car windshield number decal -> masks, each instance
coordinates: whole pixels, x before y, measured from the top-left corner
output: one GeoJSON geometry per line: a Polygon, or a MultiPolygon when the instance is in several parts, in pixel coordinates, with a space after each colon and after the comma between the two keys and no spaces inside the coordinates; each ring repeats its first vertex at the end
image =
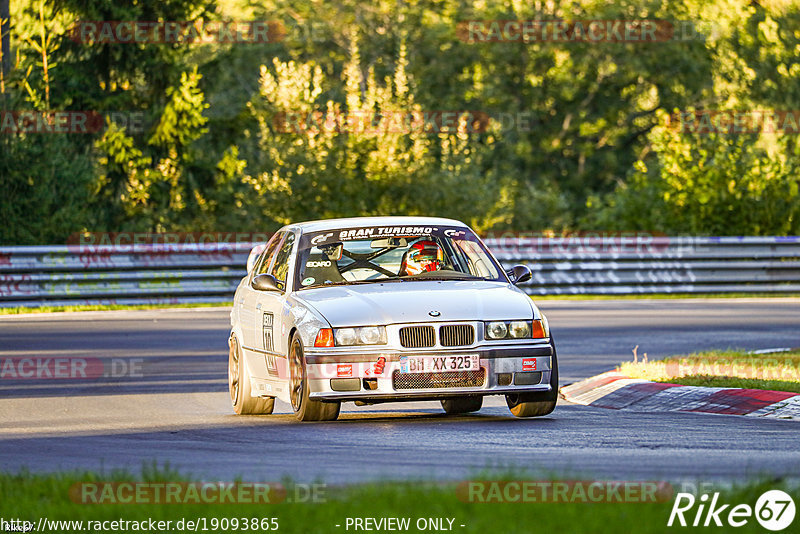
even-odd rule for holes
{"type": "Polygon", "coordinates": [[[405,356],[400,358],[400,372],[405,373],[453,372],[454,371],[476,371],[480,369],[479,355],[473,355],[424,356],[405,356]]]}

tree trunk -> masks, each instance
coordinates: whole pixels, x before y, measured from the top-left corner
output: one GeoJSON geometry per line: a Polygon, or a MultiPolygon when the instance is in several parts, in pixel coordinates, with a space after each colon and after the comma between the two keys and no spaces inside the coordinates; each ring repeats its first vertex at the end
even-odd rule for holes
{"type": "Polygon", "coordinates": [[[0,21],[2,21],[2,25],[0,25],[0,35],[2,36],[0,40],[0,69],[3,82],[5,82],[11,67],[12,61],[12,56],[10,44],[10,0],[0,0],[0,21]]]}

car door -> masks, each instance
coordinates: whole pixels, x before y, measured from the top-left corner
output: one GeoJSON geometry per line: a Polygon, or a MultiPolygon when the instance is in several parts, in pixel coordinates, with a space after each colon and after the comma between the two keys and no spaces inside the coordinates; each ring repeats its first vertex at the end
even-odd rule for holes
{"type": "Polygon", "coordinates": [[[288,345],[284,337],[289,328],[284,324],[283,310],[289,284],[290,268],[293,264],[292,258],[296,238],[294,233],[287,233],[277,250],[274,260],[271,264],[268,273],[274,276],[281,291],[256,291],[256,347],[263,353],[267,377],[274,378],[280,376],[279,366],[285,370],[285,362],[278,361],[286,356],[288,345]]]}
{"type": "MultiPolygon", "coordinates": [[[[260,321],[261,317],[256,311],[258,291],[251,287],[250,282],[254,276],[267,272],[277,252],[286,232],[278,232],[270,240],[254,266],[242,291],[238,304],[240,306],[239,315],[243,338],[240,343],[247,352],[252,352],[257,346],[257,332],[260,336],[260,327],[257,323],[257,314],[260,321]]],[[[251,366],[251,373],[255,371],[251,366]]]]}

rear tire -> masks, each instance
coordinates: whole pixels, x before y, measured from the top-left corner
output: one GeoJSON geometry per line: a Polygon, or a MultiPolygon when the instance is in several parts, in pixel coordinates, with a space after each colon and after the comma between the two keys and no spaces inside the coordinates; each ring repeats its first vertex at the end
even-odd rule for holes
{"type": "Polygon", "coordinates": [[[558,384],[558,367],[556,350],[553,342],[551,339],[552,355],[552,361],[550,382],[551,390],[546,392],[540,392],[521,394],[506,395],[507,404],[512,414],[517,417],[536,417],[550,414],[555,409],[557,402],[559,389],[558,384]]]}
{"type": "Polygon", "coordinates": [[[477,396],[479,397],[461,397],[445,399],[440,400],[442,407],[446,413],[451,415],[467,413],[479,411],[482,407],[483,397],[477,396]]]}
{"type": "Polygon", "coordinates": [[[309,398],[310,390],[306,365],[304,357],[303,345],[299,335],[295,333],[292,338],[289,351],[290,385],[290,395],[292,407],[298,420],[305,422],[310,421],[332,421],[337,419],[340,411],[340,402],[324,402],[309,398]]]}
{"type": "Polygon", "coordinates": [[[235,335],[231,335],[229,342],[229,362],[228,371],[229,389],[232,405],[237,415],[265,415],[272,414],[274,409],[274,397],[252,397],[250,376],[237,339],[235,335]]]}

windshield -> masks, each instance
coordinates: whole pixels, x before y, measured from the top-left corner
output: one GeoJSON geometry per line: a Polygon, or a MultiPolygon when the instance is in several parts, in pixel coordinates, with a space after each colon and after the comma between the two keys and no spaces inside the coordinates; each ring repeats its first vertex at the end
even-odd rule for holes
{"type": "Polygon", "coordinates": [[[424,280],[478,280],[507,281],[498,266],[471,230],[463,227],[392,227],[347,228],[302,234],[299,246],[295,287],[301,289],[330,285],[341,285],[391,281],[424,280]]]}

